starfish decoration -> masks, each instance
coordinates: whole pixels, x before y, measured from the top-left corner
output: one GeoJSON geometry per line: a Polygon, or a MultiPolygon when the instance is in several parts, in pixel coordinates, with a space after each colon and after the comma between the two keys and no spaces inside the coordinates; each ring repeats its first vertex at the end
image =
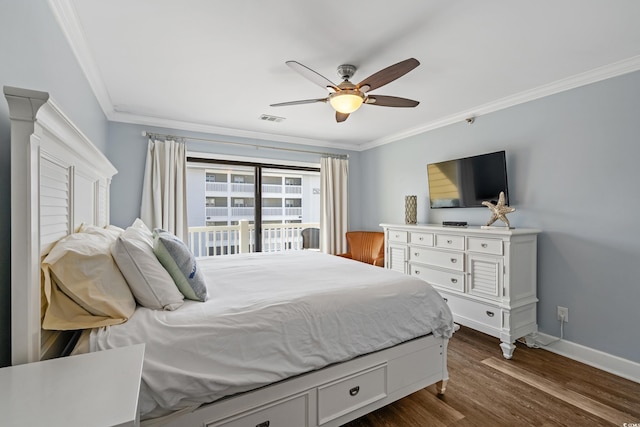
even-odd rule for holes
{"type": "Polygon", "coordinates": [[[481,204],[489,208],[492,212],[491,218],[489,220],[486,225],[489,226],[499,219],[505,223],[507,227],[510,227],[510,223],[506,217],[506,214],[510,213],[515,211],[516,209],[505,205],[505,199],[504,192],[500,192],[499,197],[498,203],[495,205],[490,202],[485,201],[481,204]]]}

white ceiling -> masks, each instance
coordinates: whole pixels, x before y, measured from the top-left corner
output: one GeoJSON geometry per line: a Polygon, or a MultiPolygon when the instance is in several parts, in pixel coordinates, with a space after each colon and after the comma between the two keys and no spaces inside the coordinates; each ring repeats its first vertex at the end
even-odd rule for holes
{"type": "Polygon", "coordinates": [[[294,0],[241,0],[223,1],[201,0],[49,0],[59,21],[109,120],[235,136],[361,150],[580,85],[640,69],[640,0],[549,0],[527,1],[503,0],[341,0],[310,1],[294,0]],[[324,97],[329,93],[287,67],[285,61],[294,59],[339,84],[336,67],[344,62],[357,66],[354,84],[385,67],[413,56],[422,64],[403,77],[371,93],[397,96],[420,100],[418,108],[394,108],[364,105],[343,123],[335,123],[335,112],[325,103],[270,108],[271,103],[324,97]],[[286,118],[280,123],[259,120],[262,113],[286,118]]]}

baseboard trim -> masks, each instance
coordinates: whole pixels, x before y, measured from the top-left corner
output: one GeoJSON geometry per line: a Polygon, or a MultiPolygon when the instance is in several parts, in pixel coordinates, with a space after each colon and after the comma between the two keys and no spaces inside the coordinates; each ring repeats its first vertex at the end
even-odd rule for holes
{"type": "Polygon", "coordinates": [[[578,344],[565,340],[560,340],[556,337],[542,333],[538,333],[535,340],[538,344],[540,348],[586,364],[621,377],[635,382],[640,384],[640,363],[632,361],[578,344]],[[546,346],[542,344],[549,342],[546,346]]]}

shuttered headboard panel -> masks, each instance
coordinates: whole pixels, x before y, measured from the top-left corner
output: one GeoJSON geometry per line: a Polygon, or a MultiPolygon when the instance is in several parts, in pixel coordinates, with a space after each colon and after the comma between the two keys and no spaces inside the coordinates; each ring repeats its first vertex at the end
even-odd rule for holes
{"type": "Polygon", "coordinates": [[[12,322],[11,341],[12,365],[36,361],[56,355],[65,344],[63,333],[41,330],[42,308],[40,261],[42,257],[57,240],[73,232],[83,223],[104,226],[109,222],[109,185],[116,170],[108,160],[64,114],[49,97],[49,93],[4,86],[4,93],[8,103],[11,122],[11,292],[12,322]]]}

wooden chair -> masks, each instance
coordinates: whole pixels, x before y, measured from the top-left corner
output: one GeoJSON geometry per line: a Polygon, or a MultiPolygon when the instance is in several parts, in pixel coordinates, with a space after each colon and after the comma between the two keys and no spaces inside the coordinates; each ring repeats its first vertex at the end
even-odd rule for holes
{"type": "Polygon", "coordinates": [[[360,231],[352,231],[346,233],[346,237],[348,245],[349,252],[337,255],[377,266],[384,267],[384,232],[360,231]]]}

